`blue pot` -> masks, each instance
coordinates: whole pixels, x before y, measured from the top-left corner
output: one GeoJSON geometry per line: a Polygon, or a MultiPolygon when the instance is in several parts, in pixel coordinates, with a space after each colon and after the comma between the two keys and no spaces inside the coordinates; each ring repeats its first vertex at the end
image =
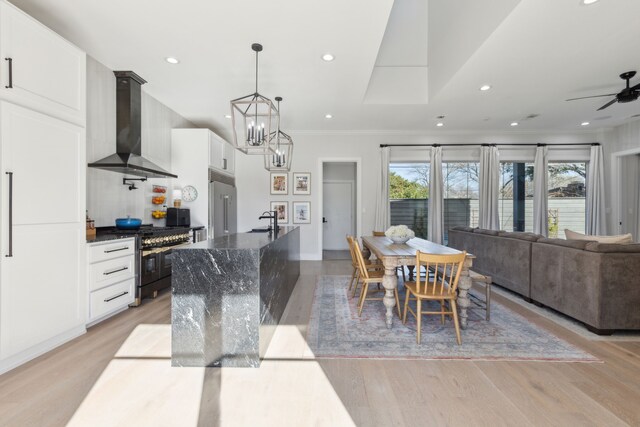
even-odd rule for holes
{"type": "Polygon", "coordinates": [[[142,221],[141,219],[135,218],[119,218],[115,220],[115,222],[116,228],[126,230],[136,230],[140,228],[142,221]]]}

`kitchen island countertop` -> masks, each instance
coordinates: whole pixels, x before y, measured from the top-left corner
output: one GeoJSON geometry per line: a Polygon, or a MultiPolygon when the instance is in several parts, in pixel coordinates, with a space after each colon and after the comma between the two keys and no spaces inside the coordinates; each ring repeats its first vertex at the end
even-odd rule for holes
{"type": "Polygon", "coordinates": [[[172,366],[223,367],[258,367],[286,306],[300,273],[299,245],[300,228],[288,226],[280,228],[279,233],[240,233],[219,237],[174,249],[172,263],[172,366]]]}

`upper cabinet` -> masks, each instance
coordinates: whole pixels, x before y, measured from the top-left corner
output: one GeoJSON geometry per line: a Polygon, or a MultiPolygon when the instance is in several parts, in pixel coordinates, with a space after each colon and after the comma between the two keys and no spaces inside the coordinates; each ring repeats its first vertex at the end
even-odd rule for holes
{"type": "Polygon", "coordinates": [[[86,55],[75,46],[12,5],[0,1],[0,98],[79,125],[84,127],[86,114],[86,55]]]}
{"type": "Polygon", "coordinates": [[[220,172],[233,175],[235,171],[235,150],[232,145],[228,143],[223,139],[214,133],[210,131],[210,151],[209,149],[210,157],[210,168],[220,172]]]}

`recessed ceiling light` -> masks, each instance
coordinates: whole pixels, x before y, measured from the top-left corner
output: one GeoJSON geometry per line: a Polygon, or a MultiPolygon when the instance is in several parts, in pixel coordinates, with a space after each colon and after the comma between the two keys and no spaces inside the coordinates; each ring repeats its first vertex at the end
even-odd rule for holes
{"type": "Polygon", "coordinates": [[[517,122],[513,122],[509,124],[511,125],[510,126],[514,127],[519,125],[519,123],[517,122]]]}
{"type": "Polygon", "coordinates": [[[166,62],[167,62],[171,64],[178,64],[180,62],[177,58],[171,57],[167,57],[165,58],[166,62]]]}
{"type": "Polygon", "coordinates": [[[587,5],[589,5],[595,3],[600,0],[581,0],[582,4],[587,5]]]}
{"type": "Polygon", "coordinates": [[[227,119],[231,119],[233,117],[230,115],[225,115],[226,120],[227,119]]]}
{"type": "Polygon", "coordinates": [[[444,123],[443,122],[439,122],[435,125],[438,127],[440,127],[444,126],[444,123]]]}
{"type": "Polygon", "coordinates": [[[333,54],[327,53],[322,56],[322,59],[327,62],[330,62],[334,60],[335,58],[333,54]]]}
{"type": "Polygon", "coordinates": [[[486,84],[480,87],[481,92],[482,91],[487,91],[491,89],[491,86],[486,84]]]}
{"type": "Polygon", "coordinates": [[[591,123],[587,121],[583,122],[582,121],[581,126],[587,126],[591,123]]]}
{"type": "Polygon", "coordinates": [[[333,116],[330,114],[326,114],[325,117],[327,119],[332,119],[333,116]]]}

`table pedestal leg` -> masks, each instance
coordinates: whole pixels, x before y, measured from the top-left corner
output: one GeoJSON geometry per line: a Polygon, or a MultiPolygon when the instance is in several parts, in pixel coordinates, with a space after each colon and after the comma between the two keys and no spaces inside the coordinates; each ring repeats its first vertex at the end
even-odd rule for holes
{"type": "Polygon", "coordinates": [[[463,266],[458,283],[458,300],[457,304],[459,308],[459,316],[460,326],[463,330],[467,328],[468,310],[471,304],[469,293],[472,283],[471,279],[469,275],[470,261],[466,260],[463,266]]]}
{"type": "MultiPolygon", "coordinates": [[[[411,265],[407,265],[406,267],[407,267],[409,273],[408,277],[410,282],[414,280],[414,274],[415,266],[411,265]]],[[[419,275],[419,272],[418,273],[419,275]]]]}
{"type": "Polygon", "coordinates": [[[385,295],[383,299],[383,303],[386,308],[386,325],[389,330],[392,326],[393,310],[395,304],[395,290],[397,287],[397,276],[396,269],[397,265],[395,263],[391,264],[390,262],[384,261],[385,273],[382,284],[385,289],[385,295]]]}

